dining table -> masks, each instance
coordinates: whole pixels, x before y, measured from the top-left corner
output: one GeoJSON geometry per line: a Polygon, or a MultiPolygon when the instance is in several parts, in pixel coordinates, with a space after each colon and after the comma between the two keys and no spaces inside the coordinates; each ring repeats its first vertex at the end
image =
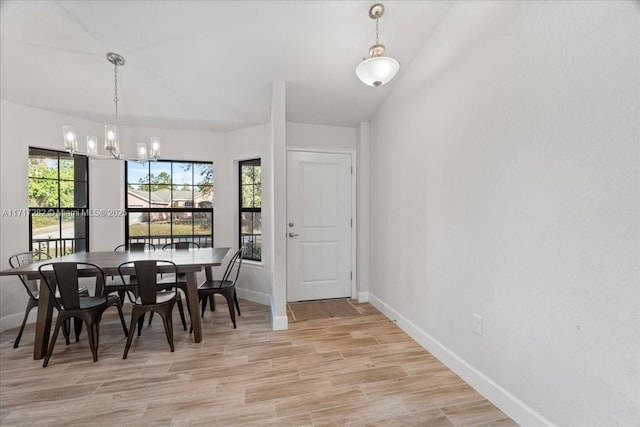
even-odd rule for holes
{"type": "MultiPolygon", "coordinates": [[[[110,251],[104,252],[79,252],[52,259],[44,260],[18,267],[0,271],[0,276],[14,276],[23,275],[29,278],[40,278],[39,267],[44,264],[55,262],[66,262],[89,263],[99,266],[104,272],[106,276],[119,276],[118,267],[124,263],[141,260],[160,260],[173,262],[176,266],[178,273],[184,273],[186,277],[186,297],[192,324],[194,341],[197,343],[202,341],[202,332],[200,312],[198,301],[198,287],[196,274],[204,268],[221,265],[230,248],[204,248],[184,250],[174,250],[158,252],[131,252],[127,251],[117,252],[110,251]]],[[[39,293],[39,300],[36,324],[33,358],[37,360],[43,358],[46,354],[49,342],[52,319],[53,305],[53,298],[44,280],[40,280],[39,293]]]]}

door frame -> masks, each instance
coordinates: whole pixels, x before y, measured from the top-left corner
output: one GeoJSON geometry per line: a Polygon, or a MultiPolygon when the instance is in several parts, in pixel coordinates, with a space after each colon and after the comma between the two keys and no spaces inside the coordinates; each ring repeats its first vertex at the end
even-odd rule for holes
{"type": "MultiPolygon", "coordinates": [[[[351,211],[352,215],[351,234],[351,299],[358,299],[357,285],[357,192],[357,183],[356,179],[357,175],[357,160],[356,149],[348,150],[318,149],[299,148],[293,147],[286,147],[286,158],[289,152],[300,152],[324,154],[349,154],[351,158],[351,211]]],[[[287,302],[288,304],[288,291],[289,279],[287,274],[287,280],[285,292],[287,302]]],[[[287,186],[286,193],[286,201],[288,206],[289,200],[289,189],[287,186]]],[[[289,260],[287,255],[286,260],[288,265],[289,260]]],[[[285,239],[288,247],[289,240],[285,239]]],[[[285,218],[286,223],[289,218],[285,218]]]]}

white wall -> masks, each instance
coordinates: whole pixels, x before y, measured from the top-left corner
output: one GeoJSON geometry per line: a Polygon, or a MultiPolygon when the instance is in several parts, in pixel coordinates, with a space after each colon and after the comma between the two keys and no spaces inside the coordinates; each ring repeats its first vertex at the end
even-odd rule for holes
{"type": "Polygon", "coordinates": [[[415,60],[404,69],[396,88],[371,123],[371,301],[470,382],[524,425],[551,423],[563,426],[628,426],[640,424],[640,273],[638,261],[640,252],[640,100],[640,8],[637,2],[500,2],[457,2],[415,60]],[[472,312],[483,316],[483,336],[471,333],[472,312]]]}
{"type": "Polygon", "coordinates": [[[238,161],[257,158],[261,158],[262,180],[262,222],[263,226],[262,245],[262,262],[243,261],[242,267],[237,286],[239,297],[269,305],[270,301],[270,286],[272,266],[272,255],[271,250],[273,237],[271,228],[267,225],[271,223],[271,189],[265,184],[271,181],[271,173],[269,156],[270,146],[270,124],[265,124],[231,132],[227,136],[227,148],[229,163],[233,165],[232,170],[226,171],[231,173],[230,177],[225,177],[225,181],[230,181],[235,184],[226,189],[236,201],[233,206],[233,230],[235,230],[234,239],[231,245],[234,249],[238,249],[239,211],[238,201],[239,189],[238,177],[239,173],[238,161]]]}
{"type": "Polygon", "coordinates": [[[286,123],[287,149],[328,151],[354,152],[356,148],[356,128],[308,124],[288,122],[286,123]]]}
{"type": "Polygon", "coordinates": [[[286,232],[286,115],[286,84],[282,81],[273,81],[272,86],[272,100],[269,130],[269,159],[268,166],[271,171],[268,187],[274,190],[269,196],[269,204],[270,208],[268,215],[271,220],[269,226],[273,233],[273,237],[270,248],[272,264],[270,291],[271,320],[273,330],[288,329],[288,320],[286,312],[286,232]]]}

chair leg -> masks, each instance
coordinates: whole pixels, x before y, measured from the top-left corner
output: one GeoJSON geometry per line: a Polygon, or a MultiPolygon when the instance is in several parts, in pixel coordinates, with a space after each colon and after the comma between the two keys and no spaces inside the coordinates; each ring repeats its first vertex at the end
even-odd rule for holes
{"type": "Polygon", "coordinates": [[[187,328],[184,312],[183,305],[181,299],[178,299],[177,302],[178,307],[180,316],[182,322],[183,328],[186,332],[187,328]]]}
{"type": "Polygon", "coordinates": [[[53,351],[55,344],[60,328],[66,320],[67,319],[62,319],[62,318],[59,313],[57,318],[54,333],[51,339],[50,345],[46,355],[43,363],[43,367],[47,367],[53,351]]]}
{"type": "Polygon", "coordinates": [[[241,316],[241,314],[236,291],[234,287],[234,298],[235,304],[238,314],[238,316],[241,316]]]}
{"type": "Polygon", "coordinates": [[[30,312],[33,308],[38,306],[38,302],[37,300],[29,299],[26,309],[24,318],[23,319],[19,332],[14,343],[14,348],[18,348],[20,340],[22,335],[30,312]]]}
{"type": "Polygon", "coordinates": [[[164,327],[167,339],[170,346],[171,352],[174,352],[173,334],[172,317],[171,315],[172,311],[172,306],[170,306],[166,313],[159,312],[163,320],[164,327]]]}
{"type": "Polygon", "coordinates": [[[209,297],[209,303],[210,309],[212,312],[215,311],[215,296],[214,294],[210,294],[209,297]]]}
{"type": "Polygon", "coordinates": [[[63,335],[65,339],[65,344],[68,345],[70,344],[70,326],[71,318],[66,318],[62,326],[63,334],[63,335]]]}
{"type": "Polygon", "coordinates": [[[207,298],[205,297],[204,296],[201,300],[201,315],[202,319],[204,317],[204,313],[206,308],[207,298]]]}
{"type": "Polygon", "coordinates": [[[142,312],[142,313],[138,319],[137,326],[138,334],[138,338],[141,334],[141,331],[144,324],[144,320],[146,313],[147,312],[142,312]]]}
{"type": "Polygon", "coordinates": [[[76,318],[74,318],[74,324],[75,338],[77,339],[74,341],[78,343],[82,328],[82,323],[83,325],[82,319],[76,318]]]}
{"type": "Polygon", "coordinates": [[[99,331],[97,326],[97,322],[92,322],[88,315],[84,320],[86,324],[87,332],[89,340],[90,349],[93,357],[93,361],[96,363],[97,359],[98,335],[99,331]]]}
{"type": "Polygon", "coordinates": [[[154,313],[152,310],[150,313],[148,324],[150,326],[152,322],[152,320],[154,313]]]}
{"type": "MultiPolygon", "coordinates": [[[[144,316],[145,312],[140,312],[134,307],[132,311],[130,327],[129,328],[129,333],[127,339],[123,356],[123,359],[126,359],[132,342],[132,340],[136,330],[136,323],[139,329],[144,322],[144,316]]],[[[138,330],[138,336],[140,336],[140,332],[138,330]]]]}
{"type": "Polygon", "coordinates": [[[223,292],[223,296],[224,296],[227,302],[231,319],[233,324],[234,329],[236,328],[235,311],[233,297],[233,290],[231,290],[232,292],[227,291],[223,292]]]}
{"type": "Polygon", "coordinates": [[[122,306],[122,301],[121,303],[116,305],[117,309],[118,310],[121,323],[125,336],[128,336],[128,332],[126,324],[123,313],[122,306]]]}

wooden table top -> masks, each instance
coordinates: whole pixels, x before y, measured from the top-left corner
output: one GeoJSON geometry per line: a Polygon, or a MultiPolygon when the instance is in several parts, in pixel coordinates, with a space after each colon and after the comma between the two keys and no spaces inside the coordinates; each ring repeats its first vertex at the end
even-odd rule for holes
{"type": "Polygon", "coordinates": [[[111,251],[101,252],[80,252],[48,260],[39,261],[15,268],[0,271],[0,276],[6,276],[38,273],[38,268],[44,264],[54,262],[84,262],[98,265],[107,274],[117,273],[118,266],[126,262],[141,260],[155,260],[170,261],[175,263],[179,272],[198,271],[207,266],[217,266],[221,265],[230,248],[201,248],[193,250],[181,250],[146,252],[115,252],[111,251]]]}

